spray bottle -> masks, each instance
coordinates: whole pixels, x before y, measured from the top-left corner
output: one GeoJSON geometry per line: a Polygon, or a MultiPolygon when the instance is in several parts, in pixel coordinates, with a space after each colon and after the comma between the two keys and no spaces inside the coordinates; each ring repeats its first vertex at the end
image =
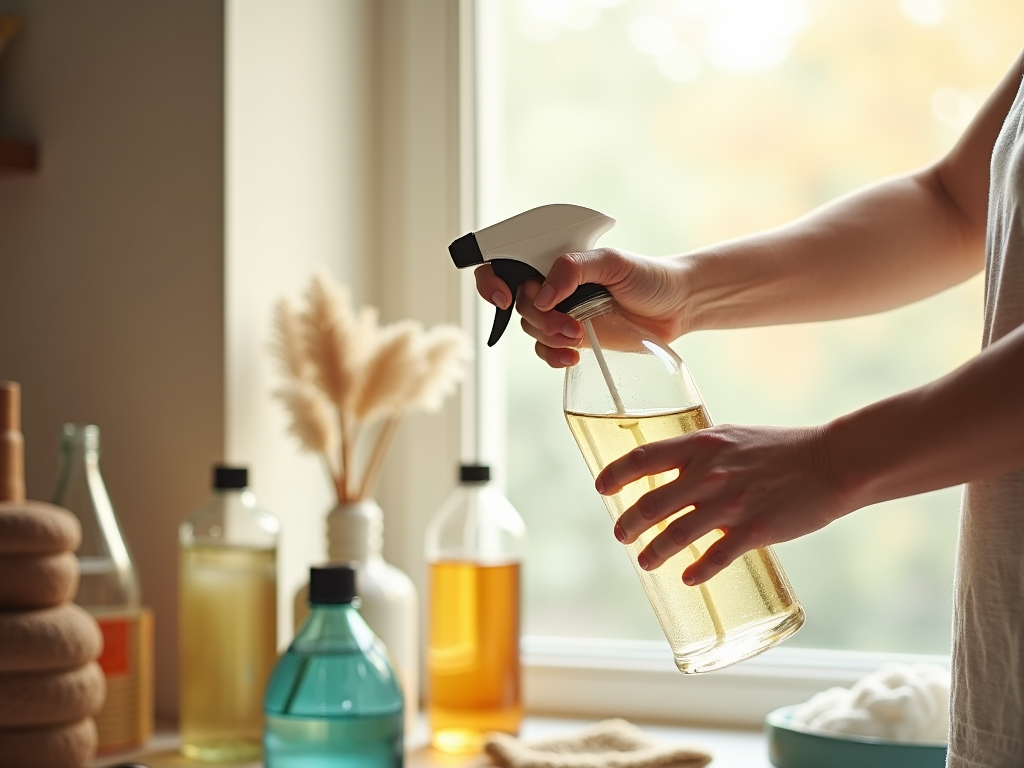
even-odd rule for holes
{"type": "MultiPolygon", "coordinates": [[[[555,308],[581,322],[585,333],[578,364],[565,370],[563,405],[567,422],[593,475],[635,447],[709,427],[712,423],[696,386],[681,358],[655,335],[619,314],[609,290],[597,284],[584,284],[555,308]]],[[[704,584],[688,588],[682,581],[682,572],[722,535],[714,530],[650,573],[637,565],[637,555],[675,519],[693,509],[688,507],[650,529],[626,550],[668,640],[678,669],[686,674],[713,671],[761,653],[792,635],[804,623],[803,611],[778,560],[770,547],[749,552],[704,584]]],[[[530,210],[455,240],[448,249],[457,267],[468,268],[488,262],[514,295],[523,281],[533,278],[542,280],[561,254],[591,250],[599,237],[614,225],[615,220],[594,210],[572,205],[548,205],[530,210]]],[[[679,473],[675,470],[637,480],[604,501],[613,521],[645,494],[675,479],[679,473]]],[[[513,309],[497,309],[488,345],[493,347],[507,327],[513,309]]]]}

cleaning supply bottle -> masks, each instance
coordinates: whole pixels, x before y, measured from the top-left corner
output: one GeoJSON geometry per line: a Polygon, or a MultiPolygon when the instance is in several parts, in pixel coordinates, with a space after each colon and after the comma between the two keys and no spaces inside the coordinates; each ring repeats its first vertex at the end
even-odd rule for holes
{"type": "Polygon", "coordinates": [[[265,694],[264,765],[268,768],[402,768],[404,747],[403,695],[388,652],[359,614],[354,568],[344,564],[310,568],[309,603],[310,613],[291,645],[275,666],[265,694]]]}
{"type": "Polygon", "coordinates": [[[445,752],[459,754],[480,752],[489,731],[517,734],[522,718],[520,655],[520,569],[525,547],[525,525],[516,510],[490,483],[490,467],[479,465],[462,465],[459,472],[459,484],[428,525],[425,536],[426,557],[429,569],[428,687],[427,706],[432,746],[445,752]]]}
{"type": "Polygon", "coordinates": [[[277,557],[279,522],[272,514],[259,507],[249,487],[247,469],[217,465],[213,470],[213,496],[179,527],[180,557],[180,729],[184,756],[208,762],[233,762],[257,759],[261,753],[262,721],[261,702],[267,680],[277,658],[277,557]]]}
{"type": "Polygon", "coordinates": [[[95,718],[99,738],[97,752],[108,753],[134,748],[146,742],[152,736],[154,700],[153,617],[151,611],[140,604],[140,585],[99,468],[100,430],[96,425],[68,423],[62,427],[59,470],[52,503],[73,512],[82,526],[82,539],[77,552],[81,580],[74,601],[95,616],[103,635],[103,651],[99,661],[105,675],[107,692],[104,706],[95,718]]]}
{"type": "MultiPolygon", "coordinates": [[[[680,357],[655,335],[620,314],[611,295],[602,285],[584,284],[556,308],[581,322],[585,333],[578,364],[565,371],[563,402],[566,419],[593,475],[635,447],[709,427],[712,422],[694,382],[680,357]]],[[[712,671],[756,655],[792,635],[803,623],[804,613],[775,554],[769,547],[748,552],[702,586],[687,587],[680,574],[721,535],[714,530],[650,573],[638,567],[636,558],[652,538],[693,507],[682,510],[649,530],[626,549],[670,645],[676,665],[684,674],[712,671]]],[[[550,205],[536,208],[455,240],[449,249],[456,266],[464,268],[488,262],[515,295],[520,283],[531,278],[543,279],[560,254],[591,250],[599,236],[614,226],[614,220],[596,211],[572,205],[550,205]]],[[[613,521],[645,494],[676,478],[676,470],[637,480],[604,500],[613,521]]],[[[496,344],[513,313],[498,308],[488,345],[496,344]]]]}

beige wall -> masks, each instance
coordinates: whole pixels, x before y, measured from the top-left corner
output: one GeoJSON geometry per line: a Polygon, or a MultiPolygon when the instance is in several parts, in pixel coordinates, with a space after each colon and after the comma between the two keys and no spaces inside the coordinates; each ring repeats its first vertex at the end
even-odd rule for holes
{"type": "MultiPolygon", "coordinates": [[[[283,294],[298,298],[314,268],[321,266],[352,287],[357,302],[377,305],[385,323],[410,316],[427,324],[459,322],[467,280],[452,267],[446,245],[471,225],[471,143],[465,141],[469,104],[460,98],[459,71],[467,53],[460,45],[468,4],[452,0],[306,0],[282,10],[282,0],[230,0],[227,17],[227,452],[253,467],[254,486],[263,501],[284,523],[281,570],[281,637],[287,637],[293,592],[306,578],[309,564],[325,556],[324,518],[332,503],[321,465],[286,436],[284,412],[269,396],[277,381],[265,347],[273,302],[283,294]]],[[[376,494],[385,512],[385,557],[406,571],[425,595],[422,532],[429,518],[453,487],[460,442],[460,412],[454,399],[441,414],[412,415],[399,431],[376,494]]]]}
{"type": "MultiPolygon", "coordinates": [[[[0,177],[0,375],[23,383],[29,490],[35,498],[47,498],[54,478],[57,429],[65,420],[95,421],[104,433],[104,475],[158,624],[158,711],[168,717],[176,712],[176,526],[206,496],[210,464],[223,458],[250,465],[256,494],[282,520],[281,641],[287,641],[291,598],[309,563],[323,557],[323,516],[331,502],[320,465],[286,437],[283,412],[269,396],[276,382],[266,351],[271,305],[281,294],[297,295],[318,265],[353,286],[357,301],[378,304],[386,320],[415,316],[428,324],[458,321],[466,287],[447,261],[446,244],[468,227],[466,116],[458,102],[460,0],[226,0],[92,0],[85,4],[50,0],[0,0],[0,11],[18,9],[26,19],[25,33],[0,60],[0,131],[38,138],[44,166],[29,177],[0,177]]],[[[401,431],[379,492],[387,519],[386,554],[423,586],[421,528],[452,486],[459,441],[459,409],[451,402],[442,415],[413,416],[401,431]]]]}
{"type": "Polygon", "coordinates": [[[224,443],[223,304],[224,173],[223,142],[223,15],[220,3],[201,0],[138,3],[131,0],[91,0],[87,4],[37,0],[0,3],[0,10],[22,9],[25,31],[0,61],[0,131],[36,137],[41,147],[42,169],[27,177],[0,177],[0,376],[23,383],[28,491],[32,498],[49,499],[55,475],[57,431],[65,421],[95,422],[102,429],[102,470],[142,580],[144,600],[157,612],[158,701],[161,711],[173,710],[174,688],[176,533],[178,521],[204,497],[210,464],[222,456],[224,443]]]}
{"type": "MultiPolygon", "coordinates": [[[[375,74],[377,86],[379,176],[377,217],[376,300],[386,318],[415,317],[426,324],[472,322],[472,314],[464,311],[476,300],[470,272],[453,269],[446,245],[474,226],[472,85],[468,28],[472,23],[470,2],[455,0],[394,0],[377,5],[375,74]]],[[[471,404],[460,414],[457,397],[439,414],[414,414],[407,419],[385,466],[377,497],[386,513],[385,556],[405,569],[425,596],[426,576],[421,540],[427,521],[454,486],[461,443],[460,424],[471,418],[471,404]]]]}
{"type": "Polygon", "coordinates": [[[332,504],[329,482],[319,460],[299,451],[296,441],[287,436],[285,412],[270,395],[279,382],[267,350],[273,305],[283,295],[299,301],[313,271],[320,267],[351,287],[359,304],[372,300],[371,254],[374,201],[374,159],[370,3],[330,0],[236,0],[227,3],[226,142],[227,151],[226,344],[226,448],[229,459],[251,466],[253,487],[262,503],[281,519],[279,639],[288,641],[292,624],[291,597],[308,576],[308,565],[325,557],[324,519],[332,504]]]}

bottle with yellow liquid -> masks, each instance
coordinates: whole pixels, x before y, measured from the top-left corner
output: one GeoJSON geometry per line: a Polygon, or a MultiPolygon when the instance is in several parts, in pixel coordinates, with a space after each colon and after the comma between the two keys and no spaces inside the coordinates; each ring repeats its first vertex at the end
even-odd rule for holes
{"type": "MultiPolygon", "coordinates": [[[[580,362],[565,373],[563,406],[568,424],[592,473],[596,476],[605,466],[638,446],[706,428],[713,423],[684,364],[672,349],[616,312],[611,295],[604,294],[569,310],[569,314],[584,324],[585,341],[580,350],[580,362]]],[[[692,588],[682,583],[682,572],[722,534],[714,530],[650,573],[637,566],[637,555],[674,520],[691,510],[690,506],[658,524],[625,548],[670,644],[677,667],[684,673],[708,672],[752,657],[792,635],[803,623],[804,613],[778,560],[770,547],[748,552],[706,583],[692,588]]],[[[638,480],[604,500],[613,521],[645,494],[678,477],[677,469],[638,480]]]]}
{"type": "Polygon", "coordinates": [[[429,569],[429,635],[427,655],[427,706],[432,746],[449,754],[479,753],[490,730],[517,735],[522,718],[520,656],[520,571],[525,545],[525,526],[515,508],[490,484],[489,466],[465,465],[460,468],[459,485],[439,510],[426,531],[426,557],[429,569]]]}
{"type": "Polygon", "coordinates": [[[263,723],[262,702],[266,685],[277,658],[277,553],[279,522],[273,515],[257,506],[255,497],[248,488],[248,472],[243,468],[219,466],[214,469],[214,496],[180,527],[180,729],[184,756],[206,762],[238,762],[260,758],[263,723]]]}
{"type": "MultiPolygon", "coordinates": [[[[677,354],[650,332],[620,314],[610,293],[602,285],[584,284],[556,307],[582,323],[586,335],[579,349],[581,362],[565,371],[563,404],[567,421],[592,473],[596,476],[605,466],[638,446],[706,428],[712,423],[690,374],[677,354]]],[[[749,658],[789,638],[803,623],[805,615],[779,562],[770,547],[749,552],[704,584],[688,588],[682,581],[682,571],[722,535],[714,530],[650,573],[638,567],[637,557],[649,541],[692,507],[682,510],[651,529],[626,549],[669,643],[678,669],[685,673],[709,672],[749,658]]],[[[464,268],[489,263],[515,296],[519,285],[529,278],[543,279],[561,254],[591,250],[600,236],[616,222],[599,212],[573,205],[550,205],[536,208],[455,240],[448,249],[457,267],[464,268]]],[[[613,521],[645,494],[676,478],[677,470],[637,480],[604,500],[613,521]]],[[[496,343],[507,326],[512,306],[497,312],[488,345],[496,343]]]]}

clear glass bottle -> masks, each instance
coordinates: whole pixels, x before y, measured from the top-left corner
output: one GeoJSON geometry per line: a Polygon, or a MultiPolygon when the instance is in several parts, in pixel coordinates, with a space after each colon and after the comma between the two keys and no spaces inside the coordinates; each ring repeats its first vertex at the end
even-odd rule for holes
{"type": "Polygon", "coordinates": [[[261,703],[267,681],[277,657],[277,552],[280,524],[272,514],[259,507],[248,485],[248,471],[243,468],[218,466],[213,469],[213,490],[211,498],[180,526],[180,613],[180,729],[184,756],[208,762],[229,762],[256,759],[260,755],[262,738],[261,703]]]}
{"type": "MultiPolygon", "coordinates": [[[[608,292],[603,290],[566,311],[584,325],[585,337],[580,349],[580,362],[565,372],[563,405],[568,423],[592,473],[596,476],[606,465],[640,445],[709,427],[712,423],[690,374],[676,353],[652,334],[619,314],[608,292]]],[[[683,510],[648,531],[626,549],[672,649],[676,666],[684,673],[708,672],[747,659],[786,639],[802,625],[805,615],[777,558],[769,547],[749,552],[703,585],[688,588],[681,580],[682,571],[720,536],[717,531],[710,533],[651,573],[640,569],[635,559],[656,534],[687,510],[683,510]]],[[[637,481],[604,500],[613,521],[644,494],[674,479],[679,474],[674,470],[637,481]]]]}
{"type": "Polygon", "coordinates": [[[460,467],[459,485],[437,512],[426,530],[425,541],[429,575],[429,619],[427,707],[433,747],[455,755],[480,752],[489,730],[517,734],[522,718],[520,655],[520,572],[525,546],[525,525],[515,508],[489,483],[490,471],[488,466],[468,465],[460,467]]]}
{"type": "Polygon", "coordinates": [[[59,472],[52,502],[73,512],[82,524],[82,542],[77,552],[80,568],[80,581],[75,601],[95,616],[104,636],[104,650],[99,662],[106,676],[107,694],[104,706],[96,718],[100,754],[138,747],[151,737],[153,729],[153,636],[152,613],[140,605],[140,586],[99,468],[100,430],[96,425],[74,424],[64,424],[61,435],[59,472]]]}
{"type": "Polygon", "coordinates": [[[403,695],[388,652],[357,611],[355,569],[341,564],[310,569],[309,616],[293,641],[274,669],[265,695],[264,765],[271,768],[402,768],[404,757],[403,695]]]}

